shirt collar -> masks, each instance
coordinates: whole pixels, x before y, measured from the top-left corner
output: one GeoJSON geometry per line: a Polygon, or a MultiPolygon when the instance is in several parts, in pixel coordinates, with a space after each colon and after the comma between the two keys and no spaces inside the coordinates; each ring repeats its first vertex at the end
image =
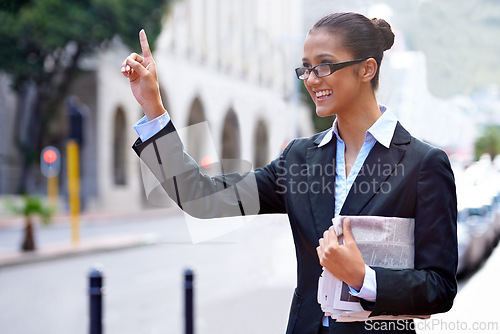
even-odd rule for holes
{"type": "MultiPolygon", "coordinates": [[[[377,120],[367,131],[367,136],[372,137],[385,147],[389,148],[391,142],[394,135],[395,129],[398,121],[396,117],[392,112],[388,111],[386,107],[382,105],[378,105],[382,114],[377,120]]],[[[340,136],[338,132],[338,128],[337,119],[335,119],[331,129],[327,132],[318,146],[321,147],[325,145],[331,141],[333,137],[333,134],[335,134],[337,138],[341,140],[340,136]]]]}

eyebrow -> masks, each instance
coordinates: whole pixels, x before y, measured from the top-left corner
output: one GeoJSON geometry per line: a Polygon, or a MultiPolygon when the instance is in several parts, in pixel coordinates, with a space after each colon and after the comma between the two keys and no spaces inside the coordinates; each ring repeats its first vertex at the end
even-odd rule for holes
{"type": "MultiPolygon", "coordinates": [[[[333,55],[328,53],[322,53],[317,55],[313,58],[319,59],[327,57],[336,59],[337,58],[333,55]]],[[[308,61],[308,58],[304,58],[306,57],[302,58],[302,60],[303,62],[308,61]]]]}

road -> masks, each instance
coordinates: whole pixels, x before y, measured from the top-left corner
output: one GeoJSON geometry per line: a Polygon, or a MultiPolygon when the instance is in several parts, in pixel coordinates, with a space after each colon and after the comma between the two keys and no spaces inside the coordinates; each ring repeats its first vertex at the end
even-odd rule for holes
{"type": "Polygon", "coordinates": [[[500,318],[498,310],[498,301],[500,298],[500,291],[497,287],[500,264],[500,246],[497,247],[479,270],[471,277],[465,281],[459,282],[459,291],[454,301],[454,305],[449,312],[441,314],[433,315],[431,319],[426,321],[417,321],[416,323],[419,334],[443,334],[447,333],[452,334],[478,333],[483,334],[500,334],[500,318]]]}
{"type": "MultiPolygon", "coordinates": [[[[295,282],[295,259],[291,233],[286,218],[278,215],[260,217],[229,234],[198,244],[192,244],[182,215],[145,222],[94,224],[82,227],[82,235],[101,235],[115,231],[131,233],[156,233],[159,243],[155,245],[24,265],[0,268],[0,333],[18,334],[35,333],[88,333],[88,317],[87,274],[94,263],[101,263],[105,275],[105,333],[135,334],[140,333],[183,333],[183,271],[188,265],[195,273],[196,333],[281,333],[285,330],[292,293],[295,282]]],[[[38,230],[40,243],[55,241],[68,233],[67,227],[56,227],[38,230]]]]}
{"type": "MultiPolygon", "coordinates": [[[[105,274],[104,325],[106,334],[183,333],[183,271],[187,266],[195,270],[195,328],[197,334],[241,333],[284,333],[296,274],[294,250],[291,234],[286,217],[277,214],[256,217],[230,233],[196,244],[192,244],[193,228],[189,228],[182,214],[173,214],[163,217],[157,217],[100,220],[82,224],[82,238],[119,234],[146,233],[156,235],[157,244],[110,252],[104,252],[23,265],[0,268],[0,333],[16,334],[39,333],[67,333],[78,334],[88,333],[87,273],[95,263],[101,264],[105,274]]],[[[495,303],[500,297],[500,290],[495,289],[500,261],[500,247],[497,247],[485,264],[473,277],[461,283],[454,307],[450,312],[433,316],[430,320],[416,322],[417,333],[500,333],[500,321],[495,303]]],[[[37,230],[40,247],[69,238],[69,228],[65,225],[58,225],[37,230]]],[[[18,247],[20,228],[0,229],[0,250],[18,247]]]]}

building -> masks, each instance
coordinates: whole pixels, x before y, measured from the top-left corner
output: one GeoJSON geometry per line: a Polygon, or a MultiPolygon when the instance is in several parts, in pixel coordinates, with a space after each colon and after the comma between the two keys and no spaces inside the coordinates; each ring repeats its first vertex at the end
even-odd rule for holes
{"type": "MultiPolygon", "coordinates": [[[[200,164],[204,157],[214,161],[222,159],[242,159],[248,161],[255,167],[263,166],[273,158],[278,156],[284,146],[291,138],[302,135],[309,135],[313,132],[308,110],[300,103],[299,84],[293,70],[300,62],[300,49],[302,44],[300,1],[277,0],[248,2],[227,0],[211,1],[209,7],[205,0],[174,1],[165,19],[163,31],[159,37],[153,54],[156,60],[163,102],[177,127],[185,136],[186,149],[200,164]],[[208,125],[209,130],[202,134],[199,129],[207,129],[200,122],[208,125]]],[[[95,62],[84,61],[81,66],[93,69],[77,81],[74,88],[75,102],[85,115],[85,143],[81,148],[82,194],[85,208],[91,210],[137,210],[148,204],[145,198],[139,161],[130,148],[137,136],[131,126],[142,117],[142,110],[131,94],[127,79],[122,76],[118,69],[129,52],[116,40],[106,52],[99,54],[95,62]]],[[[32,186],[34,191],[44,192],[43,179],[32,186]]],[[[61,193],[65,194],[64,172],[61,176],[61,193]]],[[[16,172],[10,171],[12,177],[16,172]]]]}
{"type": "MultiPolygon", "coordinates": [[[[221,159],[242,159],[259,168],[278,155],[291,138],[313,134],[309,111],[300,101],[300,83],[295,77],[293,69],[300,65],[303,41],[308,28],[321,16],[334,11],[357,11],[372,17],[386,17],[396,31],[396,43],[384,58],[378,95],[379,101],[388,106],[413,135],[450,152],[471,151],[479,119],[470,117],[478,110],[468,97],[443,100],[432,97],[427,88],[425,57],[422,53],[408,48],[405,43],[403,28],[398,27],[398,22],[412,23],[418,20],[413,10],[401,10],[403,6],[418,6],[418,2],[389,1],[391,8],[379,1],[275,0],[186,0],[173,2],[164,19],[163,30],[158,39],[153,54],[156,61],[163,103],[183,136],[186,148],[200,164],[221,159]],[[395,10],[405,21],[392,22],[390,17],[395,10]]],[[[81,150],[82,196],[86,210],[138,210],[149,205],[144,189],[149,187],[151,180],[143,180],[139,161],[130,147],[137,137],[131,126],[143,116],[142,111],[130,92],[128,82],[120,73],[120,64],[130,52],[118,41],[114,41],[108,50],[93,57],[96,61],[84,60],[80,66],[89,70],[73,86],[74,102],[84,115],[86,140],[81,150]]],[[[15,193],[19,162],[13,144],[13,133],[22,119],[16,117],[16,102],[9,90],[7,77],[0,75],[0,129],[6,139],[0,147],[0,194],[15,193]]],[[[45,181],[36,171],[30,191],[41,193],[45,192],[45,181]]],[[[66,191],[63,171],[60,184],[62,203],[66,191]]]]}

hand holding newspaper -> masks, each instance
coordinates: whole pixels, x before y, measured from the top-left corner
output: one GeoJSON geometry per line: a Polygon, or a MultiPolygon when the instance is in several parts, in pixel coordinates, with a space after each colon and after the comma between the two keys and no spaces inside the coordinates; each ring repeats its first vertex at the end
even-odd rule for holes
{"type": "MultiPolygon", "coordinates": [[[[414,219],[408,218],[369,216],[336,216],[332,221],[337,237],[342,235],[342,219],[349,217],[353,236],[365,262],[369,266],[375,266],[396,269],[406,269],[414,267],[414,219]]],[[[323,272],[318,283],[318,300],[325,315],[332,317],[339,322],[360,321],[367,320],[370,312],[363,309],[357,297],[352,296],[349,292],[349,287],[330,273],[327,269],[323,267],[323,272]]],[[[375,320],[391,320],[421,318],[429,318],[429,316],[403,316],[379,316],[369,318],[375,320]]],[[[338,241],[342,244],[342,236],[338,241]]]]}

